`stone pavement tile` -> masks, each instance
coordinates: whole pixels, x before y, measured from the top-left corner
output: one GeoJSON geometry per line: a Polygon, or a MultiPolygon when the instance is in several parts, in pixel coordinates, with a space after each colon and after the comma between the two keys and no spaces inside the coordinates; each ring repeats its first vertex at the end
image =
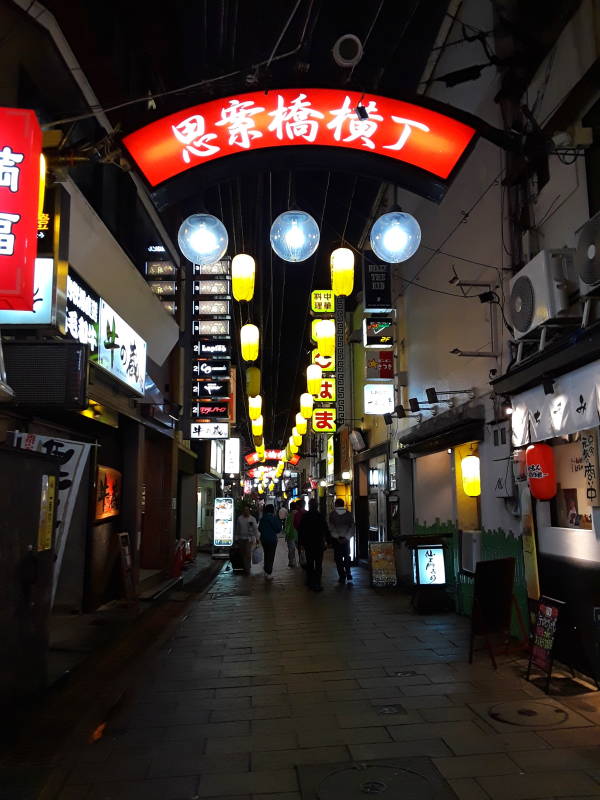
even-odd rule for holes
{"type": "Polygon", "coordinates": [[[450,721],[447,722],[411,724],[405,725],[388,724],[388,730],[390,734],[395,741],[408,741],[422,739],[442,738],[446,740],[449,737],[475,738],[483,735],[481,730],[476,723],[469,721],[450,721]]]}
{"type": "Polygon", "coordinates": [[[179,725],[201,724],[209,722],[210,710],[206,709],[186,708],[173,708],[167,712],[159,709],[154,710],[150,709],[145,709],[143,713],[137,712],[135,714],[125,713],[115,720],[116,724],[130,729],[154,727],[169,727],[179,725]]]}
{"type": "Polygon", "coordinates": [[[470,720],[474,719],[476,715],[469,707],[455,706],[448,706],[439,708],[420,708],[419,713],[426,722],[442,722],[451,721],[470,720]]]}
{"type": "Polygon", "coordinates": [[[87,784],[99,781],[116,781],[141,779],[147,776],[151,762],[148,754],[141,757],[123,757],[117,754],[109,756],[108,760],[98,763],[81,763],[75,766],[68,775],[67,784],[87,784]]]}
{"type": "Polygon", "coordinates": [[[408,725],[422,723],[423,719],[418,712],[391,714],[383,714],[371,709],[371,712],[349,714],[343,713],[337,715],[338,724],[340,728],[353,728],[368,727],[394,724],[395,725],[408,725]]]}
{"type": "Polygon", "coordinates": [[[486,735],[481,732],[477,735],[450,734],[444,735],[444,741],[456,755],[461,755],[493,753],[528,750],[544,750],[549,754],[548,744],[537,734],[532,732],[518,732],[510,734],[496,734],[486,735]]]}
{"type": "Polygon", "coordinates": [[[216,710],[211,712],[210,719],[210,723],[219,722],[283,718],[291,716],[291,707],[287,704],[274,704],[257,708],[250,707],[216,710]]]}
{"type": "Polygon", "coordinates": [[[298,717],[317,716],[321,713],[332,714],[356,714],[373,712],[373,707],[369,700],[351,700],[347,701],[334,701],[330,702],[324,701],[319,703],[309,702],[298,703],[293,701],[290,704],[291,713],[298,717]]]}
{"type": "Polygon", "coordinates": [[[496,775],[496,776],[519,772],[518,766],[505,753],[493,754],[446,757],[434,759],[434,763],[437,768],[446,779],[452,779],[496,775]]]}
{"type": "Polygon", "coordinates": [[[420,695],[412,697],[404,695],[393,698],[388,697],[386,700],[374,700],[373,703],[378,705],[399,702],[406,710],[418,710],[430,708],[434,708],[449,707],[453,706],[457,707],[452,698],[445,695],[420,695]]]}
{"type": "Polygon", "coordinates": [[[392,742],[357,744],[349,745],[350,754],[353,761],[363,761],[398,757],[421,756],[437,757],[450,756],[451,752],[441,739],[433,739],[410,742],[392,742]]]}
{"type": "Polygon", "coordinates": [[[89,794],[91,788],[91,784],[83,784],[81,785],[74,785],[65,787],[59,794],[56,800],[86,800],[89,794]]]}
{"type": "Polygon", "coordinates": [[[257,771],[273,769],[291,768],[298,764],[338,763],[350,760],[349,750],[343,746],[310,748],[263,752],[252,753],[251,762],[252,771],[257,771]]]}
{"type": "Polygon", "coordinates": [[[489,796],[473,778],[461,778],[457,779],[450,779],[448,782],[454,792],[459,800],[489,800],[489,796]]]}
{"type": "Polygon", "coordinates": [[[562,749],[553,749],[550,753],[543,751],[511,752],[510,756],[525,772],[532,772],[560,769],[576,769],[589,770],[600,769],[600,748],[564,748],[562,749]]]}
{"type": "Polygon", "coordinates": [[[258,735],[260,736],[249,736],[207,740],[205,751],[207,754],[228,753],[246,753],[263,751],[292,749],[298,746],[297,734],[291,733],[280,733],[274,736],[258,735]]]}
{"type": "Polygon", "coordinates": [[[568,698],[561,698],[561,702],[565,705],[573,709],[578,713],[595,723],[600,725],[600,693],[594,693],[568,698]]]}
{"type": "Polygon", "coordinates": [[[227,775],[202,775],[196,793],[197,797],[216,797],[220,795],[270,794],[276,793],[297,792],[299,788],[295,769],[283,769],[246,773],[231,773],[227,775]]]}
{"type": "MultiPolygon", "coordinates": [[[[252,800],[301,800],[301,796],[300,792],[293,792],[289,793],[285,793],[267,794],[256,794],[252,795],[252,800]]],[[[216,800],[220,800],[218,797],[216,800]]]]}
{"type": "Polygon", "coordinates": [[[180,725],[168,727],[165,736],[165,741],[180,741],[192,739],[199,740],[197,739],[243,736],[250,733],[250,721],[239,721],[237,722],[227,722],[210,724],[190,725],[180,725]]]}
{"type": "Polygon", "coordinates": [[[317,713],[313,716],[308,717],[304,716],[273,719],[253,720],[251,724],[252,735],[276,735],[281,732],[290,732],[302,730],[323,729],[335,729],[339,728],[336,714],[317,713]]]}
{"type": "Polygon", "coordinates": [[[464,694],[474,691],[474,686],[469,683],[454,682],[452,683],[430,683],[419,685],[406,685],[401,687],[401,694],[408,696],[444,695],[455,694],[464,694]]]}
{"type": "Polygon", "coordinates": [[[563,797],[600,796],[600,785],[594,779],[582,772],[572,770],[568,771],[553,771],[545,773],[506,775],[499,777],[482,777],[477,780],[493,800],[525,800],[529,798],[535,798],[548,797],[559,798],[563,797]]]}
{"type": "Polygon", "coordinates": [[[316,729],[312,731],[299,730],[298,735],[299,747],[308,747],[306,748],[333,745],[346,745],[368,743],[386,742],[390,741],[390,737],[384,726],[380,727],[373,727],[362,729],[316,729]]]}
{"type": "Polygon", "coordinates": [[[162,757],[157,753],[151,765],[148,777],[157,778],[161,777],[195,775],[212,773],[233,772],[240,773],[249,770],[249,756],[245,753],[216,756],[212,753],[210,756],[170,753],[162,757]]]}
{"type": "Polygon", "coordinates": [[[432,685],[426,675],[418,675],[403,676],[388,676],[376,678],[358,678],[361,688],[398,687],[402,690],[406,687],[410,687],[423,684],[432,685]]]}
{"type": "Polygon", "coordinates": [[[247,696],[252,697],[260,695],[275,695],[284,694],[288,691],[286,684],[264,683],[253,685],[235,685],[216,690],[216,698],[227,697],[243,697],[247,696]]]}
{"type": "Polygon", "coordinates": [[[547,730],[539,731],[538,735],[553,747],[560,748],[565,748],[574,747],[583,748],[596,747],[600,746],[600,727],[588,727],[575,729],[547,730]]]}
{"type": "Polygon", "coordinates": [[[198,779],[197,777],[187,777],[183,778],[175,778],[104,783],[96,783],[85,800],[186,800],[194,796],[198,779]]]}
{"type": "Polygon", "coordinates": [[[251,707],[256,708],[260,708],[273,705],[277,706],[286,703],[292,704],[292,695],[289,695],[287,692],[283,693],[274,693],[276,694],[266,693],[255,694],[250,698],[251,707]]]}
{"type": "Polygon", "coordinates": [[[110,725],[105,733],[105,739],[111,740],[115,746],[134,745],[150,745],[162,742],[165,738],[167,729],[151,726],[144,728],[135,728],[130,730],[126,728],[121,729],[117,729],[110,725]]]}

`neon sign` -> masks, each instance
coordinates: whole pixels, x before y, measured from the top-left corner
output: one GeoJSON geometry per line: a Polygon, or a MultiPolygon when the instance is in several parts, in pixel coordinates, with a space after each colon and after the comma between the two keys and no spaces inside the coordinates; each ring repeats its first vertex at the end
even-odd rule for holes
{"type": "Polygon", "coordinates": [[[126,136],[124,143],[137,165],[151,185],[155,186],[193,167],[233,154],[283,146],[315,145],[342,148],[372,153],[414,166],[443,179],[448,179],[476,133],[473,128],[441,113],[409,103],[385,97],[335,89],[283,89],[267,92],[256,92],[215,100],[188,108],[160,119],[126,136]],[[360,101],[365,108],[369,118],[359,119],[354,112],[360,101]]]}

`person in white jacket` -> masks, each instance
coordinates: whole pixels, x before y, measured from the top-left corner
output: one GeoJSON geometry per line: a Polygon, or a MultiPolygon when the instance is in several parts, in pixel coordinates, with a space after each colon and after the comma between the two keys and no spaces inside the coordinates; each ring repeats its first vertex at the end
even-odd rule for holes
{"type": "Polygon", "coordinates": [[[331,535],[334,551],[334,556],[339,578],[339,583],[352,582],[350,547],[351,541],[354,535],[355,525],[352,514],[346,510],[343,498],[337,498],[334,504],[334,508],[328,519],[329,530],[331,535]]]}
{"type": "Polygon", "coordinates": [[[259,533],[258,524],[254,516],[250,515],[250,509],[248,505],[244,505],[242,513],[238,518],[235,535],[235,542],[239,547],[241,552],[245,574],[249,575],[251,571],[252,555],[252,550],[258,544],[259,538],[259,533]]]}

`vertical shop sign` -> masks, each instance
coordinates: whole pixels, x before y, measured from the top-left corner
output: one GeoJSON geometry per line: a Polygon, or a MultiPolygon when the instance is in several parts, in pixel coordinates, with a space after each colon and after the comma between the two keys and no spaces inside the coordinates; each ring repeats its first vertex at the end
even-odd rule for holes
{"type": "Polygon", "coordinates": [[[34,112],[26,109],[0,108],[0,308],[16,310],[33,310],[33,300],[35,264],[37,247],[41,143],[42,137],[40,127],[34,112]]]}
{"type": "Polygon", "coordinates": [[[101,298],[100,303],[98,353],[98,365],[110,373],[116,378],[136,392],[143,396],[145,390],[146,368],[146,356],[147,346],[145,341],[101,298]]]}
{"type": "Polygon", "coordinates": [[[345,301],[344,297],[335,297],[335,326],[336,330],[335,351],[336,398],[336,416],[338,425],[343,425],[345,420],[345,310],[345,301]]]}
{"type": "Polygon", "coordinates": [[[231,547],[233,544],[235,519],[234,518],[234,500],[230,497],[216,497],[214,503],[214,534],[213,543],[215,547],[231,547]]]}
{"type": "Polygon", "coordinates": [[[598,471],[597,440],[596,431],[592,429],[581,431],[581,456],[584,475],[587,500],[592,507],[598,507],[600,503],[598,495],[598,471]]]}
{"type": "Polygon", "coordinates": [[[58,461],[60,468],[58,479],[58,491],[56,501],[56,533],[54,539],[54,548],[56,559],[53,577],[52,598],[53,604],[74,509],[82,478],[90,450],[90,444],[33,434],[14,432],[13,437],[13,445],[18,448],[39,452],[55,457],[58,461]]]}
{"type": "Polygon", "coordinates": [[[365,313],[376,313],[391,312],[393,308],[391,300],[391,272],[389,264],[381,261],[372,253],[368,251],[363,255],[363,300],[365,313]]]}

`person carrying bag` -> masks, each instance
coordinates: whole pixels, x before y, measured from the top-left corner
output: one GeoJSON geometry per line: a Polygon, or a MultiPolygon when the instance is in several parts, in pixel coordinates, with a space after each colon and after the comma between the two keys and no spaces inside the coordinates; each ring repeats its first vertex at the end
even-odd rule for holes
{"type": "Polygon", "coordinates": [[[251,568],[251,563],[253,563],[253,547],[258,544],[258,524],[254,516],[250,515],[250,509],[248,505],[244,505],[242,512],[237,521],[234,545],[239,549],[243,563],[244,574],[250,574],[251,568]]]}
{"type": "Polygon", "coordinates": [[[343,498],[336,498],[334,508],[328,518],[329,530],[334,550],[334,556],[339,578],[339,583],[352,582],[350,547],[351,541],[354,535],[355,525],[352,514],[346,510],[343,498]]]}

